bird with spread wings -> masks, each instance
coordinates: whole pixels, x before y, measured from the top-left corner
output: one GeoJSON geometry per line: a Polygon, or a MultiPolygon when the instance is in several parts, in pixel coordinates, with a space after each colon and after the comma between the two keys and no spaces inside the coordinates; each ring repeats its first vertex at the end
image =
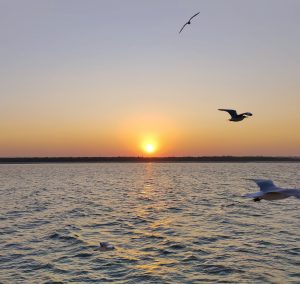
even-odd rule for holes
{"type": "Polygon", "coordinates": [[[284,199],[290,197],[294,197],[300,199],[300,189],[286,189],[278,187],[274,184],[272,180],[258,179],[248,179],[253,181],[257,184],[260,189],[260,191],[243,195],[243,197],[252,198],[253,198],[253,201],[259,201],[263,199],[268,200],[277,200],[284,199]]]}
{"type": "Polygon", "coordinates": [[[191,20],[199,14],[201,12],[197,12],[199,13],[194,14],[182,27],[179,32],[180,34],[185,27],[187,25],[191,24],[191,20]]]}
{"type": "Polygon", "coordinates": [[[230,109],[219,109],[217,110],[224,111],[225,111],[229,113],[231,117],[229,120],[229,121],[233,121],[235,122],[240,121],[249,116],[252,116],[253,114],[249,112],[241,113],[242,114],[237,114],[236,110],[230,109]]]}

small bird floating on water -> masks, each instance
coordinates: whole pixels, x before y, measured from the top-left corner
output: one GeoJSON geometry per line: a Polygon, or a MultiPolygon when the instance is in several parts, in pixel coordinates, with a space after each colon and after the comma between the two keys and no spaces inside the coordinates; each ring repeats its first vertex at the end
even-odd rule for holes
{"type": "Polygon", "coordinates": [[[230,121],[239,122],[237,121],[242,121],[243,119],[249,117],[247,116],[252,116],[253,114],[249,112],[241,113],[242,114],[237,114],[236,110],[230,109],[219,109],[217,110],[224,111],[228,112],[231,116],[232,117],[228,120],[230,121]]]}
{"type": "Polygon", "coordinates": [[[191,24],[191,20],[199,14],[201,12],[199,12],[195,14],[188,20],[189,21],[185,23],[180,30],[179,33],[181,33],[183,29],[184,29],[186,25],[190,25],[191,24]]]}
{"type": "Polygon", "coordinates": [[[275,186],[272,180],[256,179],[249,179],[253,181],[259,186],[260,190],[259,192],[243,195],[243,197],[252,198],[255,202],[259,201],[263,199],[268,200],[277,200],[284,199],[290,197],[294,197],[300,199],[300,189],[285,189],[275,186]]]}
{"type": "Polygon", "coordinates": [[[102,251],[109,250],[114,250],[115,248],[115,247],[107,242],[100,242],[100,250],[104,250],[102,251]]]}

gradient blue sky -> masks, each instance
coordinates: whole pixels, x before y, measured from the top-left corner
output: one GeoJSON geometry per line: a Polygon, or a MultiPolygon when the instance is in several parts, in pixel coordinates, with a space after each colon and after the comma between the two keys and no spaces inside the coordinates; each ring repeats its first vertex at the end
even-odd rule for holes
{"type": "Polygon", "coordinates": [[[300,155],[300,56],[300,0],[226,0],[187,1],[99,0],[34,0],[0,0],[0,132],[0,156],[86,156],[143,155],[143,143],[154,143],[157,150],[156,155],[300,155]],[[254,116],[239,123],[229,123],[227,114],[216,110],[220,108],[236,108],[239,112],[252,111],[254,116]],[[179,29],[189,17],[200,10],[200,15],[179,35],[179,29]]]}

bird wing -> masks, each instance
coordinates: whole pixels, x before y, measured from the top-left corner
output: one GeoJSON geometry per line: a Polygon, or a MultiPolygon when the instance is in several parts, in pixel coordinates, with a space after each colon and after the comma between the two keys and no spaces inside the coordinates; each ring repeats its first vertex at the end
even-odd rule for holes
{"type": "Polygon", "coordinates": [[[194,14],[189,20],[190,21],[200,13],[199,11],[198,13],[194,14]]]}
{"type": "Polygon", "coordinates": [[[280,188],[276,187],[273,182],[272,180],[258,179],[248,179],[254,181],[258,186],[262,192],[273,192],[280,191],[280,188]]]}
{"type": "Polygon", "coordinates": [[[187,24],[188,23],[185,23],[180,30],[179,33],[181,33],[181,32],[187,24]]]}
{"type": "Polygon", "coordinates": [[[232,117],[236,117],[237,115],[237,114],[236,110],[230,109],[219,109],[217,110],[224,111],[225,111],[229,113],[232,117]]]}
{"type": "Polygon", "coordinates": [[[300,199],[300,189],[284,189],[280,191],[282,192],[281,193],[285,195],[292,196],[297,198],[300,199]]]}
{"type": "Polygon", "coordinates": [[[249,112],[246,112],[241,114],[242,115],[252,116],[253,114],[249,112]]]}

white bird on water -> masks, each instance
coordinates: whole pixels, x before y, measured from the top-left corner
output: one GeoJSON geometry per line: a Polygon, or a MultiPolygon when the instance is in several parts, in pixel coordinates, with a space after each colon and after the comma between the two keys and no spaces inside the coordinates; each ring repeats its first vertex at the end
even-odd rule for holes
{"type": "Polygon", "coordinates": [[[259,192],[243,195],[243,197],[252,198],[254,202],[259,201],[263,199],[268,200],[277,200],[284,199],[290,197],[294,197],[300,199],[300,189],[286,189],[278,187],[274,184],[272,180],[258,179],[248,179],[253,181],[259,186],[260,190],[259,192]]]}
{"type": "Polygon", "coordinates": [[[100,242],[100,250],[105,250],[103,251],[108,250],[114,250],[115,248],[114,246],[107,242],[100,242]]]}
{"type": "Polygon", "coordinates": [[[242,114],[237,114],[236,110],[230,109],[219,109],[217,110],[224,111],[228,112],[231,116],[231,119],[230,117],[229,121],[233,121],[236,122],[241,121],[245,118],[249,116],[252,116],[253,114],[249,112],[241,113],[242,114]]]}

